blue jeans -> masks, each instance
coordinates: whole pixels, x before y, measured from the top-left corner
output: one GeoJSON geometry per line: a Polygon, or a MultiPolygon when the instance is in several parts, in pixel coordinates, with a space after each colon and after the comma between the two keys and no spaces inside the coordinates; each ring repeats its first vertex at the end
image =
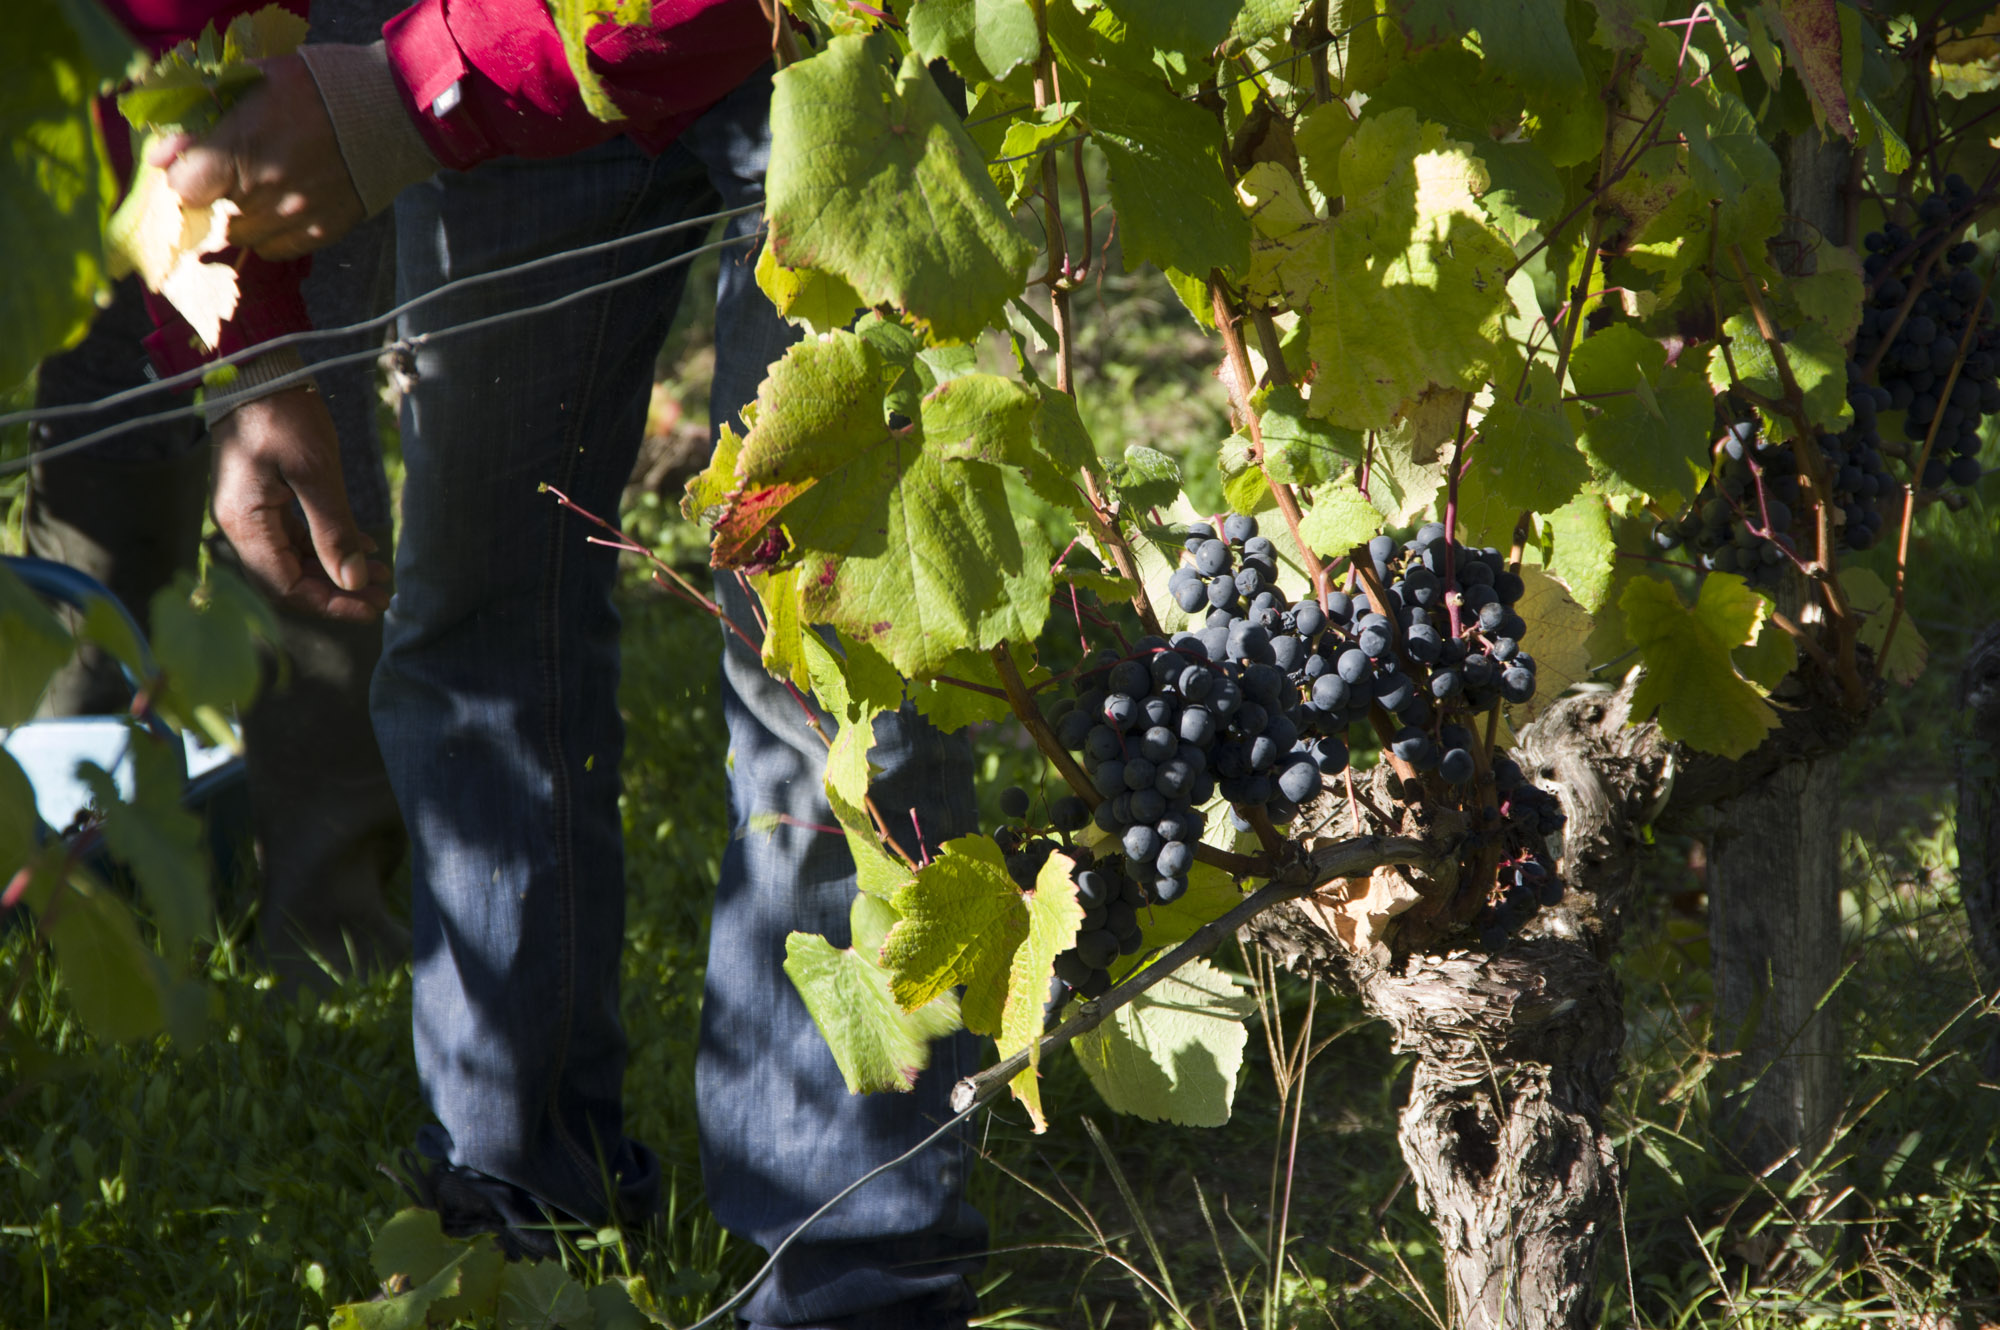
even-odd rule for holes
{"type": "MultiPolygon", "coordinates": [[[[682,266],[537,316],[442,340],[421,350],[404,416],[406,475],[396,588],[372,695],[375,725],[413,842],[414,1038],[420,1078],[436,1121],[419,1142],[426,1153],[587,1222],[645,1216],[658,1202],[658,1161],[623,1131],[621,1092],[627,1047],[617,1002],[625,891],[620,819],[616,558],[536,486],[550,482],[599,515],[614,515],[641,437],[654,361],[685,284],[682,266]]],[[[711,1207],[729,1230],[769,1249],[842,1185],[913,1144],[945,1116],[948,1087],[975,1059],[966,1037],[942,1041],[913,1094],[852,1098],[782,969],[785,933],[801,927],[844,939],[854,871],[841,837],[750,818],[777,809],[806,824],[827,824],[817,744],[788,695],[737,645],[725,657],[722,685],[730,737],[732,840],[717,891],[697,1078],[705,1181],[711,1207]]],[[[761,199],[769,82],[756,76],[655,159],[620,139],[560,161],[502,160],[407,191],[397,203],[399,298],[466,275],[761,199]]],[[[933,1326],[962,1320],[986,1228],[963,1199],[965,1145],[952,1139],[859,1193],[811,1231],[744,1310],[753,1321],[776,1326],[933,1326]]],[[[878,799],[904,824],[912,807],[932,844],[975,827],[969,749],[906,713],[877,722],[878,799]]],[[[733,421],[792,336],[753,283],[754,243],[723,253],[711,419],[733,421]]],[[[546,299],[653,264],[707,238],[691,230],[453,294],[408,316],[407,335],[546,299]]],[[[732,235],[755,230],[755,216],[732,221],[732,235]]]]}

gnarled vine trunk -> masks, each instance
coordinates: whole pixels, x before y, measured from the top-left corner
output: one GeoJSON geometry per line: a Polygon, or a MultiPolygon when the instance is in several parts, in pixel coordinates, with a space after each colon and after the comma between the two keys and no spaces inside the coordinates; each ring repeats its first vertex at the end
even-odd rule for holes
{"type": "Polygon", "coordinates": [[[1782,770],[1837,754],[1860,723],[1815,682],[1763,747],[1735,762],[1682,752],[1649,724],[1628,725],[1631,682],[1626,687],[1565,698],[1521,733],[1513,753],[1531,780],[1559,794],[1569,819],[1560,852],[1566,899],[1539,914],[1524,936],[1495,954],[1414,955],[1398,966],[1384,955],[1358,956],[1335,936],[1311,900],[1271,910],[1245,930],[1289,967],[1351,990],[1392,1027],[1398,1048],[1418,1054],[1410,1098],[1401,1116],[1400,1142],[1421,1202],[1439,1227],[1455,1326],[1468,1330],[1577,1330],[1596,1325],[1599,1243],[1618,1221],[1619,1170],[1602,1114],[1624,1043],[1622,993],[1608,962],[1619,942],[1637,878],[1642,827],[1689,825],[1715,803],[1743,795],[1782,770]]]}

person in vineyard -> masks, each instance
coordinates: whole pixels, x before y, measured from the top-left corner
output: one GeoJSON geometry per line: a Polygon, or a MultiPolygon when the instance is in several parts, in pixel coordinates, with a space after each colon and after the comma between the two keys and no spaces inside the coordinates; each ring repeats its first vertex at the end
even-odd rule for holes
{"type": "MultiPolygon", "coordinates": [[[[235,202],[231,240],[281,264],[328,243],[395,201],[400,296],[542,256],[556,261],[514,281],[462,288],[405,316],[404,335],[463,324],[622,277],[630,281],[556,310],[425,345],[405,405],[403,527],[372,713],[414,846],[415,1050],[431,1111],[415,1188],[455,1233],[497,1231],[510,1254],[552,1254],[549,1220],[642,1220],[659,1200],[659,1162],[623,1129],[618,979],[623,920],[614,556],[585,546],[589,529],[537,489],[545,481],[596,512],[613,511],[640,440],[654,361],[681,293],[695,229],[578,252],[721,208],[743,210],[728,223],[718,296],[712,421],[734,422],[792,336],[750,277],[768,141],[773,21],[754,0],[656,2],[651,25],[596,27],[589,63],[621,120],[592,115],[542,0],[424,1],[389,20],[374,44],[322,45],[265,64],[266,79],[200,142],[165,141],[153,156],[186,203],[235,202]]],[[[940,1040],[911,1095],[853,1097],[781,967],[789,929],[845,934],[854,867],[820,792],[824,748],[752,649],[731,639],[723,661],[733,829],[715,906],[697,1078],[704,1174],[711,1205],[727,1228],[769,1249],[866,1168],[906,1151],[947,1115],[948,1088],[977,1064],[969,1035],[940,1040]]],[[[965,1147],[951,1142],[853,1196],[790,1250],[742,1313],[757,1325],[962,1326],[986,1225],[964,1200],[965,1147]]],[[[381,597],[310,393],[265,397],[264,427],[223,436],[215,511],[252,575],[334,615],[367,614],[381,597]]],[[[975,828],[969,748],[904,710],[875,725],[876,801],[931,846],[975,828]]],[[[742,584],[718,579],[718,598],[738,625],[756,623],[742,584]]],[[[251,360],[244,378],[267,381],[272,367],[251,360]]]]}
{"type": "MultiPolygon", "coordinates": [[[[381,626],[371,616],[327,617],[295,597],[275,597],[286,667],[243,721],[250,805],[260,861],[260,942],[286,984],[326,982],[323,966],[375,970],[408,957],[408,935],[384,904],[384,883],[405,854],[402,825],[367,715],[367,685],[380,650],[381,626]]],[[[30,471],[22,523],[26,551],[91,573],[129,606],[145,626],[153,594],[197,567],[212,440],[221,443],[262,430],[267,412],[292,406],[322,441],[343,481],[354,525],[385,549],[390,529],[389,494],[381,458],[371,374],[357,367],[322,372],[319,384],[211,414],[207,421],[151,424],[86,451],[40,462],[30,471]]],[[[144,385],[149,365],[164,377],[198,364],[186,323],[130,276],[118,282],[81,344],[44,361],[35,381],[38,408],[79,404],[144,385]]],[[[344,324],[377,307],[376,278],[386,275],[386,227],[371,224],[345,239],[302,284],[300,267],[248,258],[240,274],[249,297],[241,317],[225,322],[219,352],[233,352],[303,322],[308,307],[324,320],[344,324]]],[[[114,659],[87,647],[53,685],[43,705],[54,715],[114,714],[126,710],[131,690],[114,659]]],[[[109,9],[154,54],[250,7],[244,0],[200,0],[169,6],[114,1],[109,9]]],[[[98,413],[43,421],[32,440],[40,451],[107,424],[98,413]]],[[[106,135],[121,177],[131,175],[127,137],[106,135]]],[[[303,365],[296,352],[268,356],[264,377],[303,365]]],[[[158,409],[142,399],[123,409],[133,417],[158,409]]],[[[337,14],[354,0],[336,0],[322,7],[337,14]]]]}

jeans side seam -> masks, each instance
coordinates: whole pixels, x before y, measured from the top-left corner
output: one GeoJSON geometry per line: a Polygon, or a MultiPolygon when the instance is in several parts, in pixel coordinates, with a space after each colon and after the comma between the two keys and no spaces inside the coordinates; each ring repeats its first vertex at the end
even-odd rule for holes
{"type": "MultiPolygon", "coordinates": [[[[563,750],[562,732],[561,639],[554,626],[558,623],[568,513],[559,511],[552,528],[543,603],[544,691],[551,705],[545,722],[544,739],[552,777],[552,800],[563,935],[560,951],[562,1015],[550,1090],[544,1109],[553,1121],[556,1137],[580,1175],[586,1194],[604,1182],[594,1169],[598,1161],[570,1131],[557,1100],[576,1014],[575,969],[577,885],[573,842],[573,793],[563,750]]],[[[612,300],[603,301],[588,351],[580,363],[590,367],[580,388],[578,403],[590,401],[608,336],[612,300]]],[[[579,408],[565,432],[564,490],[574,492],[577,462],[583,451],[579,437],[587,413],[579,408]]],[[[618,212],[613,232],[622,234],[652,183],[657,163],[649,162],[645,176],[618,212]]],[[[615,1194],[608,1190],[603,1198],[607,1209],[615,1211],[615,1194]]],[[[622,253],[610,264],[614,276],[625,261],[622,253]]]]}

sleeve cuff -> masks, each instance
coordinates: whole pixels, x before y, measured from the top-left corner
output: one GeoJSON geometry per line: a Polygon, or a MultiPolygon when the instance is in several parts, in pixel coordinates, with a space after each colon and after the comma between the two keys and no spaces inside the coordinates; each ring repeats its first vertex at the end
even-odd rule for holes
{"type": "Polygon", "coordinates": [[[384,42],[367,45],[308,45],[299,52],[314,78],[331,121],[347,170],[369,217],[386,209],[402,189],[432,176],[440,165],[410,116],[389,64],[384,42]]]}
{"type": "Polygon", "coordinates": [[[305,370],[305,363],[295,347],[283,347],[237,365],[235,377],[224,387],[207,390],[202,405],[205,423],[211,427],[219,420],[243,405],[286,389],[302,385],[317,388],[311,378],[281,382],[286,376],[305,370]]]}

